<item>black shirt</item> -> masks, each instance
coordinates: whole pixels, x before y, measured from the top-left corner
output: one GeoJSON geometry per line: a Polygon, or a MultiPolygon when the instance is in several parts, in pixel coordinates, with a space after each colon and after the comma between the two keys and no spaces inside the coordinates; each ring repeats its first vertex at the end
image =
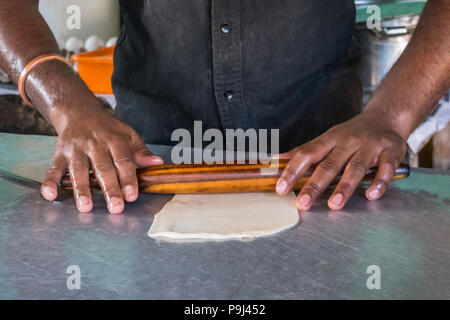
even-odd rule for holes
{"type": "Polygon", "coordinates": [[[112,81],[118,103],[116,111],[120,118],[131,125],[148,143],[171,144],[171,132],[179,127],[192,130],[194,120],[203,120],[203,129],[249,128],[280,129],[280,151],[297,146],[320,134],[330,127],[350,118],[359,112],[361,107],[361,87],[358,73],[359,51],[355,49],[352,40],[355,12],[354,0],[121,0],[121,5],[124,23],[117,45],[114,59],[115,69],[112,81]]]}

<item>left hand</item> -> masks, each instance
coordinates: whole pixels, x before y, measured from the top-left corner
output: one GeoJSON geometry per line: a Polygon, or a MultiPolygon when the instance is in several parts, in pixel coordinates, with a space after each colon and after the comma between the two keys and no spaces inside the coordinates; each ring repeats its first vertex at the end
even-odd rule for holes
{"type": "Polygon", "coordinates": [[[367,199],[372,200],[379,199],[384,193],[395,171],[406,152],[406,138],[401,135],[398,123],[390,123],[386,118],[374,113],[364,112],[346,122],[338,125],[313,140],[286,153],[280,155],[280,159],[290,159],[277,184],[277,194],[286,195],[292,188],[297,180],[312,166],[317,165],[312,176],[298,195],[296,205],[299,210],[308,210],[317,198],[340,173],[344,170],[342,177],[328,201],[329,209],[338,210],[342,209],[351,196],[369,168],[375,166],[379,167],[378,173],[366,192],[367,199]]]}

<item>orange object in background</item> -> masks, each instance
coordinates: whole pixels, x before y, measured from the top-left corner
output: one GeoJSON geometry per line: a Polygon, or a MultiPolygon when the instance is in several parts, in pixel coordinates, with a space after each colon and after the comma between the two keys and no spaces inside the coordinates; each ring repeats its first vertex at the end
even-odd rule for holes
{"type": "Polygon", "coordinates": [[[113,62],[114,46],[78,54],[72,56],[70,60],[77,62],[79,75],[89,88],[89,89],[95,93],[106,94],[112,94],[113,92],[111,83],[111,79],[113,72],[113,62]]]}

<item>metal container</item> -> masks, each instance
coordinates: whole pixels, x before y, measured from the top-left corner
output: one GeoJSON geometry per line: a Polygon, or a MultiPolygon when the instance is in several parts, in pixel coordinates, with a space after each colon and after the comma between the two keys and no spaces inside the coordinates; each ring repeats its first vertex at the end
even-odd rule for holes
{"type": "Polygon", "coordinates": [[[365,23],[357,24],[355,34],[357,40],[361,47],[362,53],[362,79],[365,103],[381,82],[387,73],[406,47],[415,28],[419,19],[418,15],[413,16],[407,16],[381,21],[381,28],[378,30],[372,30],[368,29],[365,23]]]}

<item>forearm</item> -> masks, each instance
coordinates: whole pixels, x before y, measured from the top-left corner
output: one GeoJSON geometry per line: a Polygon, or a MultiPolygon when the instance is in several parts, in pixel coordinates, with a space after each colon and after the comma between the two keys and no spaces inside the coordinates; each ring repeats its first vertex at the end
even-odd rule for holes
{"type": "MultiPolygon", "coordinates": [[[[16,84],[24,67],[34,58],[43,54],[59,52],[58,46],[48,26],[38,11],[38,1],[22,0],[0,0],[0,66],[16,84]]],[[[40,65],[31,72],[26,81],[25,91],[35,107],[53,124],[58,131],[65,121],[64,117],[70,113],[83,108],[87,105],[98,104],[92,94],[79,77],[73,71],[70,67],[59,61],[50,61],[40,65]],[[67,104],[70,100],[70,108],[67,104]]]]}
{"type": "Polygon", "coordinates": [[[423,12],[418,25],[408,45],[403,53],[387,75],[365,109],[365,113],[375,113],[392,123],[403,137],[406,140],[409,135],[420,123],[424,121],[438,101],[450,87],[450,0],[429,0],[423,12]]]}

